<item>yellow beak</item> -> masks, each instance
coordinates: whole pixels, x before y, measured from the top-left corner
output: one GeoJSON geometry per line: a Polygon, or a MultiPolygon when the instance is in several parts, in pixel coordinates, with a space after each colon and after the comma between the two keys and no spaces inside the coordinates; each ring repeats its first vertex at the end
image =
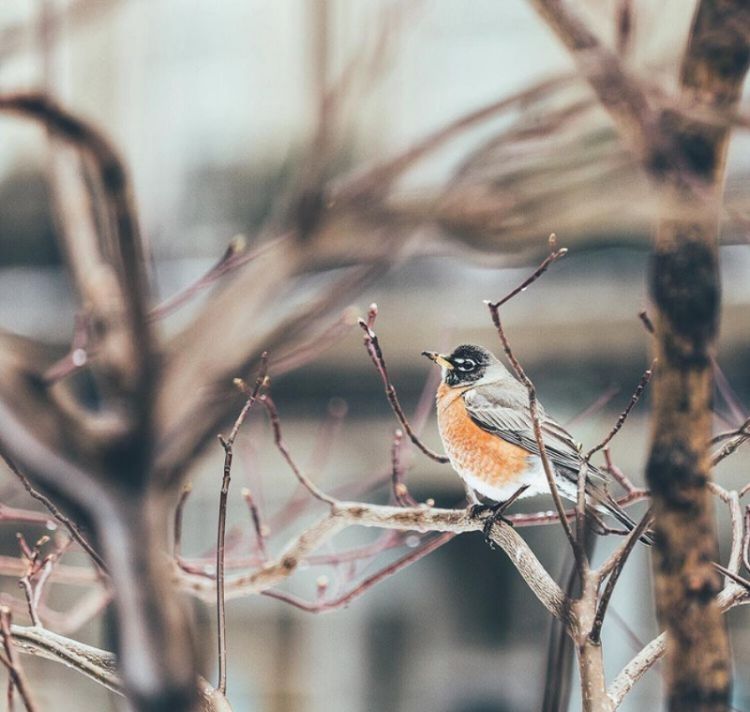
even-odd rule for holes
{"type": "Polygon", "coordinates": [[[428,358],[438,365],[449,370],[453,370],[454,368],[453,364],[444,356],[436,352],[430,351],[423,351],[422,355],[428,358]]]}

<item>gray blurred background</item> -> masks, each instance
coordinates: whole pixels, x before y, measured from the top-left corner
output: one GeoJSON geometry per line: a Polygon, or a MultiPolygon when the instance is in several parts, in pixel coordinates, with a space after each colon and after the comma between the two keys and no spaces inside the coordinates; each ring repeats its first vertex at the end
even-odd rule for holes
{"type": "MultiPolygon", "coordinates": [[[[0,89],[49,88],[61,101],[102,127],[121,149],[133,174],[158,297],[167,298],[214,264],[234,234],[254,237],[290,189],[317,118],[319,91],[372,43],[384,13],[398,11],[382,64],[352,101],[338,141],[342,166],[353,169],[409,147],[429,132],[468,112],[573,65],[524,0],[427,0],[397,4],[380,0],[57,0],[48,3],[8,0],[0,6],[0,89]]],[[[608,392],[619,389],[599,411],[573,423],[575,437],[592,445],[608,431],[648,362],[648,340],[636,314],[645,307],[649,233],[648,189],[616,149],[605,119],[594,112],[573,122],[559,143],[541,144],[544,166],[532,166],[533,141],[496,159],[501,189],[512,195],[515,181],[538,197],[501,230],[479,239],[469,230],[425,227],[427,238],[416,236],[382,278],[363,288],[354,303],[360,315],[371,301],[379,304],[378,334],[407,413],[414,411],[431,367],[418,353],[472,341],[500,351],[482,299],[498,299],[527,275],[554,230],[572,254],[504,310],[509,335],[549,411],[564,424],[608,392]],[[551,162],[581,155],[576,173],[545,174],[551,162]]],[[[549,619],[501,552],[492,552],[478,534],[462,536],[371,590],[347,608],[322,615],[307,614],[276,600],[254,597],[229,603],[229,697],[237,711],[282,712],[519,712],[537,710],[541,702],[549,619]]],[[[288,442],[299,460],[316,464],[314,479],[328,490],[388,470],[394,421],[357,330],[352,329],[309,364],[278,379],[273,388],[288,442]],[[321,430],[333,397],[346,400],[349,415],[321,459],[321,430]]],[[[71,339],[75,306],[55,244],[46,178],[47,144],[41,130],[2,116],[0,150],[0,326],[64,349],[71,339]]],[[[750,404],[747,335],[750,324],[750,258],[741,221],[727,226],[723,251],[724,307],[720,361],[741,401],[750,404]]],[[[637,550],[619,584],[604,632],[607,670],[610,678],[656,633],[646,552],[637,550]]],[[[286,503],[294,484],[259,417],[241,435],[229,525],[249,526],[240,488],[250,481],[268,515],[286,503]]],[[[638,2],[633,66],[670,86],[694,3],[674,0],[660,3],[638,2]]],[[[408,173],[399,184],[398,204],[412,207],[432,198],[490,135],[506,126],[501,122],[466,133],[408,173]]],[[[78,674],[32,659],[26,663],[44,709],[99,710],[115,707],[105,692],[78,674]]],[[[198,463],[186,516],[185,549],[194,555],[211,549],[223,452],[216,445],[198,463]]],[[[451,470],[416,455],[406,480],[416,498],[458,504],[464,490],[451,470]]],[[[614,443],[615,460],[639,483],[648,436],[646,397],[614,443]]],[[[738,669],[735,708],[750,711],[748,615],[740,608],[729,613],[738,669]]],[[[566,552],[557,527],[541,527],[521,532],[551,571],[558,575],[566,552]]],[[[745,136],[737,136],[732,149],[727,201],[739,212],[747,204],[745,136]]],[[[659,709],[659,666],[630,693],[622,710],[659,709]]],[[[611,32],[612,2],[579,4],[601,32],[611,32]]],[[[728,485],[748,480],[742,452],[721,467],[717,477],[728,485]]],[[[208,677],[214,656],[213,611],[201,608],[208,677]]],[[[80,631],[80,639],[107,647],[106,616],[80,631]]],[[[301,568],[288,586],[307,596],[319,571],[301,568]]],[[[5,503],[31,507],[8,479],[5,503]]],[[[5,553],[14,553],[16,525],[2,527],[5,553]]],[[[162,328],[175,331],[197,306],[192,303],[162,328]]],[[[431,413],[424,437],[436,449],[440,443],[431,413]]],[[[519,505],[532,511],[550,507],[544,500],[519,505]]],[[[602,541],[596,551],[603,556],[613,543],[602,541]]],[[[384,490],[367,495],[384,502],[384,490]]]]}

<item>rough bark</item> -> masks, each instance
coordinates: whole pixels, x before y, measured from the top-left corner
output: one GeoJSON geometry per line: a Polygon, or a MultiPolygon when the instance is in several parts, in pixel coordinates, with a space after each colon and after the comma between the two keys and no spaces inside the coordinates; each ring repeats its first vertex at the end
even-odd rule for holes
{"type": "MultiPolygon", "coordinates": [[[[731,691],[731,659],[727,631],[716,598],[722,586],[721,577],[710,564],[718,556],[713,506],[709,491],[710,465],[708,446],[711,433],[713,376],[710,360],[719,326],[720,294],[717,238],[729,129],[725,122],[704,123],[666,110],[661,115],[660,138],[651,155],[649,170],[663,185],[662,212],[656,235],[650,284],[655,310],[655,348],[659,363],[653,383],[654,419],[647,477],[652,493],[655,520],[654,575],[658,617],[667,631],[666,675],[669,710],[728,710],[731,691]]],[[[681,73],[682,98],[688,108],[720,116],[732,111],[738,100],[748,64],[749,2],[702,0],[697,9],[681,73]]]]}

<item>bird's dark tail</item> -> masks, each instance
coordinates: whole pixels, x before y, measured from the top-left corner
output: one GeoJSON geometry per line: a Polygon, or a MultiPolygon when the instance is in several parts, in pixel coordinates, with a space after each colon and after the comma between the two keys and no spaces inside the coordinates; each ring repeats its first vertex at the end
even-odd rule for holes
{"type": "MultiPolygon", "coordinates": [[[[587,493],[596,509],[604,511],[613,517],[629,531],[631,531],[636,528],[637,524],[628,514],[612,497],[604,488],[591,482],[587,487],[587,493]]],[[[640,541],[649,546],[653,545],[653,535],[651,530],[647,530],[640,536],[640,541]]]]}

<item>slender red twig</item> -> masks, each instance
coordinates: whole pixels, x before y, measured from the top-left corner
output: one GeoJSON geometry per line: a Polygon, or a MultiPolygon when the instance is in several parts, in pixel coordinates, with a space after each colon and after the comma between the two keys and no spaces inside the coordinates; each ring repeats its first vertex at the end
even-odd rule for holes
{"type": "Polygon", "coordinates": [[[609,473],[623,488],[629,495],[638,494],[648,495],[647,490],[641,490],[635,486],[631,480],[627,476],[613,461],[609,447],[604,447],[604,454],[606,469],[609,473]]]}
{"type": "Polygon", "coordinates": [[[653,335],[655,332],[655,328],[653,323],[651,319],[646,310],[641,310],[638,315],[638,316],[647,332],[653,335]]]}
{"type": "Polygon", "coordinates": [[[616,48],[618,55],[625,56],[632,46],[634,17],[632,0],[619,0],[615,15],[616,17],[616,48]]]}
{"type": "Polygon", "coordinates": [[[391,450],[391,460],[392,470],[391,477],[393,494],[396,502],[402,506],[417,506],[417,501],[410,494],[404,480],[404,468],[400,458],[403,438],[403,432],[398,428],[394,434],[393,444],[391,450]]]}
{"type": "Polygon", "coordinates": [[[54,518],[66,528],[72,537],[90,557],[101,572],[107,572],[106,564],[84,536],[79,527],[74,521],[61,512],[51,500],[33,487],[28,479],[20,470],[10,458],[0,452],[0,456],[4,460],[12,472],[17,477],[31,497],[43,504],[54,518]]]}
{"type": "Polygon", "coordinates": [[[262,592],[263,595],[278,599],[305,611],[317,613],[329,611],[345,606],[366,592],[378,583],[429,554],[452,539],[456,534],[451,532],[446,532],[433,538],[425,545],[407,554],[365,579],[352,589],[341,595],[331,600],[324,600],[312,603],[285,592],[269,589],[262,592]]]}
{"type": "Polygon", "coordinates": [[[12,680],[28,712],[36,712],[38,709],[22,667],[16,650],[12,640],[11,631],[12,614],[8,607],[2,606],[0,610],[0,630],[4,652],[0,657],[0,662],[5,665],[12,680]]]}
{"type": "Polygon", "coordinates": [[[29,547],[22,534],[18,533],[17,538],[22,555],[26,560],[26,570],[24,574],[19,580],[19,586],[23,589],[27,604],[29,616],[33,626],[41,626],[41,621],[38,612],[39,593],[47,578],[53,560],[52,555],[42,558],[41,550],[50,540],[49,536],[43,536],[35,543],[33,548],[29,547]]]}
{"type": "MultiPolygon", "coordinates": [[[[714,441],[726,440],[725,444],[716,452],[712,456],[712,466],[715,466],[738,449],[741,445],[750,440],[750,418],[744,421],[740,427],[733,431],[720,434],[714,438],[714,441]]],[[[740,494],[744,494],[745,488],[740,494]]]]}
{"type": "Polygon", "coordinates": [[[251,519],[256,537],[257,546],[263,560],[267,560],[266,536],[259,509],[255,502],[250,489],[248,488],[243,488],[241,493],[250,513],[251,519]]]}
{"type": "MultiPolygon", "coordinates": [[[[165,318],[182,307],[202,291],[212,285],[222,277],[273,249],[293,235],[289,231],[264,243],[255,249],[247,251],[245,237],[241,235],[235,236],[229,243],[221,258],[196,280],[178,292],[164,300],[150,311],[148,316],[151,321],[165,318]]],[[[68,377],[85,366],[96,353],[89,349],[86,317],[77,317],[71,347],[67,354],[57,361],[45,371],[44,378],[47,383],[54,383],[68,377]]]]}
{"type": "MultiPolygon", "coordinates": [[[[268,384],[268,355],[264,352],[261,357],[261,362],[255,384],[236,420],[229,435],[226,439],[219,434],[219,439],[225,454],[219,504],[219,514],[217,530],[216,565],[217,620],[218,638],[218,674],[219,680],[217,688],[223,696],[226,692],[227,679],[226,660],[227,656],[226,637],[225,590],[225,545],[227,501],[230,484],[234,442],[250,410],[257,400],[261,389],[268,384]]],[[[244,387],[243,382],[237,381],[239,387],[244,387]]]]}
{"type": "Polygon", "coordinates": [[[182,487],[178,501],[175,509],[173,525],[173,530],[174,534],[173,541],[173,555],[176,560],[180,560],[182,555],[182,537],[184,513],[184,509],[187,501],[192,491],[192,483],[188,482],[182,487]]]}
{"type": "Polygon", "coordinates": [[[268,394],[261,395],[259,400],[265,407],[269,416],[273,432],[275,445],[302,486],[315,498],[332,506],[336,504],[336,500],[325,493],[305,475],[293,459],[284,439],[282,434],[280,418],[275,404],[268,394]]]}
{"type": "Polygon", "coordinates": [[[268,240],[255,249],[248,251],[246,247],[246,239],[244,235],[238,235],[231,239],[225,251],[219,260],[204,274],[195,281],[159,304],[150,311],[149,318],[155,320],[164,318],[172,314],[189,301],[201,291],[215,282],[223,276],[256,259],[271,250],[277,248],[279,244],[291,237],[291,232],[287,232],[274,239],[268,240]]]}
{"type": "Polygon", "coordinates": [[[615,555],[611,571],[604,590],[601,595],[598,603],[594,620],[589,635],[590,641],[599,644],[601,635],[601,630],[608,606],[616,584],[627,560],[635,545],[648,527],[652,518],[652,513],[650,508],[634,528],[628,533],[627,537],[615,555]]]}
{"type": "Polygon", "coordinates": [[[491,311],[499,310],[500,307],[525,290],[545,273],[551,265],[566,255],[568,251],[567,248],[554,249],[556,241],[556,236],[553,232],[548,239],[553,251],[548,256],[530,276],[514,289],[497,302],[486,302],[491,311]]]}
{"type": "Polygon", "coordinates": [[[434,451],[422,442],[408,420],[398,398],[396,390],[390,379],[384,357],[376,334],[373,329],[374,323],[378,313],[377,305],[373,303],[369,308],[367,321],[360,319],[358,323],[364,332],[364,345],[374,365],[380,376],[384,386],[386,395],[393,411],[407,435],[415,446],[426,455],[435,461],[441,463],[448,463],[448,458],[434,451]]]}
{"type": "Polygon", "coordinates": [[[651,378],[657,361],[654,359],[649,367],[642,376],[626,407],[619,416],[615,424],[608,434],[600,443],[589,450],[586,454],[584,459],[588,462],[595,453],[607,447],[623,426],[630,413],[637,403],[651,378]]]}

